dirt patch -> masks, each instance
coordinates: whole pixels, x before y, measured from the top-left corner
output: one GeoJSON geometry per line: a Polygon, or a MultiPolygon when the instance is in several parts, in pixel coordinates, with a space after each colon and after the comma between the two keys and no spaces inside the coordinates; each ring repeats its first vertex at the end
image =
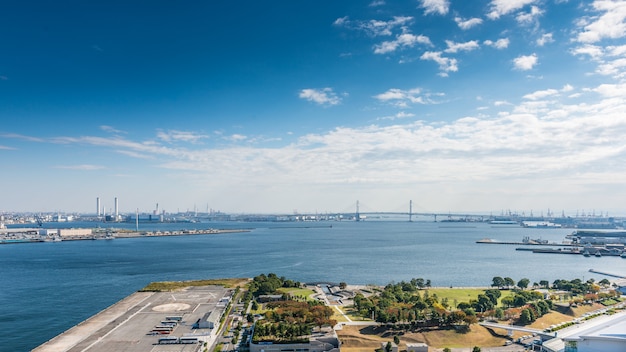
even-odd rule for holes
{"type": "Polygon", "coordinates": [[[339,337],[342,343],[341,350],[347,352],[371,352],[375,349],[380,348],[382,343],[393,341],[393,337],[397,335],[400,340],[399,350],[406,350],[406,343],[412,343],[423,342],[434,348],[480,346],[486,347],[495,346],[502,346],[506,338],[493,334],[489,330],[477,325],[473,325],[469,331],[464,333],[459,333],[452,329],[448,330],[424,330],[413,332],[404,332],[392,331],[382,327],[374,327],[344,326],[342,330],[337,331],[339,337]]]}

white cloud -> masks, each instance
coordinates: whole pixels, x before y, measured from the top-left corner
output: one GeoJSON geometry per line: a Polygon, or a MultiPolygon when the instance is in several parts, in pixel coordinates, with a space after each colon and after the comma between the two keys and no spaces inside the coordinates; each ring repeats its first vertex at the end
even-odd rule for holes
{"type": "Polygon", "coordinates": [[[604,54],[603,55],[603,50],[601,47],[587,44],[582,46],[578,47],[575,48],[571,51],[573,55],[587,55],[591,57],[592,59],[597,60],[601,58],[604,54]]]}
{"type": "Polygon", "coordinates": [[[467,30],[474,27],[479,25],[482,24],[483,20],[479,18],[473,18],[466,20],[465,20],[460,17],[455,17],[454,20],[457,24],[459,28],[463,30],[467,30]]]}
{"type": "Polygon", "coordinates": [[[539,7],[535,6],[531,6],[531,8],[529,12],[525,13],[519,13],[516,17],[516,21],[521,24],[524,25],[532,23],[536,21],[538,17],[542,15],[544,13],[539,7]]]}
{"type": "Polygon", "coordinates": [[[405,90],[394,88],[392,88],[383,93],[374,96],[374,98],[382,102],[389,103],[397,107],[405,108],[413,104],[431,104],[434,102],[430,99],[431,94],[423,92],[423,90],[419,88],[414,88],[409,90],[405,90]]]}
{"type": "Polygon", "coordinates": [[[396,51],[400,48],[408,47],[412,47],[417,44],[432,45],[431,41],[428,37],[421,35],[416,35],[406,32],[404,32],[396,37],[396,39],[392,41],[385,41],[382,43],[374,46],[374,54],[384,54],[396,51]]]}
{"type": "Polygon", "coordinates": [[[439,66],[440,71],[440,75],[446,77],[448,72],[454,72],[458,71],[457,60],[453,58],[442,57],[440,52],[426,52],[419,58],[422,60],[430,60],[436,62],[439,66]]]}
{"type": "Polygon", "coordinates": [[[538,46],[544,46],[545,44],[554,42],[554,41],[552,33],[545,33],[547,34],[543,34],[536,42],[538,46]]]}
{"type": "Polygon", "coordinates": [[[425,14],[429,14],[434,13],[438,14],[443,15],[447,14],[449,9],[449,0],[420,0],[420,7],[425,9],[425,14]]]}
{"type": "Polygon", "coordinates": [[[543,90],[534,92],[526,95],[522,98],[532,100],[537,100],[545,98],[551,96],[556,95],[560,92],[559,91],[555,89],[546,89],[548,90],[543,90]]]}
{"type": "Polygon", "coordinates": [[[601,13],[601,15],[582,20],[579,25],[583,27],[582,31],[577,35],[576,41],[583,43],[595,43],[605,38],[614,39],[621,38],[626,36],[626,2],[622,1],[608,0],[597,0],[592,3],[592,7],[594,11],[601,13]]]}
{"type": "Polygon", "coordinates": [[[510,40],[507,38],[501,38],[494,42],[490,40],[485,40],[484,43],[485,45],[493,47],[497,49],[503,49],[507,48],[510,43],[510,40]]]}
{"type": "Polygon", "coordinates": [[[2,145],[0,145],[0,150],[16,150],[15,148],[2,145]]]}
{"type": "Polygon", "coordinates": [[[596,92],[603,96],[608,98],[621,97],[626,97],[626,84],[601,84],[596,88],[592,90],[596,92]]]}
{"type": "MultiPolygon", "coordinates": [[[[106,152],[117,151],[129,159],[150,156],[149,164],[126,163],[123,159],[114,161],[125,165],[132,176],[145,171],[155,176],[155,182],[164,182],[161,175],[169,174],[168,181],[179,180],[175,188],[178,193],[187,188],[205,197],[217,198],[235,187],[238,191],[231,194],[234,204],[240,204],[247,199],[270,199],[274,202],[263,210],[299,206],[303,199],[309,203],[318,196],[326,198],[321,204],[329,210],[348,195],[367,191],[369,196],[387,194],[392,204],[414,191],[421,195],[429,194],[429,209],[447,209],[450,203],[465,209],[491,209],[490,202],[498,201],[494,194],[507,193],[500,200],[506,203],[528,196],[529,189],[523,186],[532,184],[537,193],[549,191],[551,196],[532,199],[540,203],[561,198],[555,195],[569,197],[563,204],[577,200],[588,204],[594,200],[587,196],[598,191],[598,187],[610,187],[615,194],[624,193],[623,176],[626,172],[626,164],[619,162],[626,157],[626,100],[626,83],[599,85],[580,92],[584,96],[573,101],[559,94],[575,89],[568,85],[528,93],[521,104],[513,105],[504,101],[493,102],[498,108],[497,115],[464,116],[447,120],[416,121],[408,110],[397,112],[395,121],[384,126],[372,125],[352,128],[340,127],[327,131],[300,136],[294,143],[270,148],[264,148],[235,144],[218,148],[190,145],[193,149],[117,137],[104,138],[91,136],[50,138],[43,142],[64,142],[63,150],[81,149],[87,145],[106,152]],[[460,206],[458,194],[489,194],[488,199],[478,205],[476,198],[460,206]],[[435,195],[442,185],[454,187],[455,196],[435,195]],[[294,204],[293,196],[296,192],[303,197],[294,204]],[[588,97],[600,98],[590,103],[588,97]]],[[[382,102],[392,103],[404,101],[406,105],[427,101],[427,93],[415,87],[409,90],[391,89],[375,97],[382,102]]],[[[593,203],[624,206],[621,197],[607,198],[605,191],[593,203]]],[[[109,167],[79,163],[58,168],[82,170],[98,170],[109,167]]],[[[12,134],[12,138],[40,142],[40,138],[12,134]]],[[[231,135],[231,139],[248,141],[255,137],[231,135]]]]}
{"type": "Polygon", "coordinates": [[[533,53],[533,54],[525,56],[520,56],[514,59],[513,61],[515,69],[524,71],[529,70],[530,70],[537,64],[538,60],[538,59],[537,55],[533,53]]]}
{"type": "Polygon", "coordinates": [[[488,18],[493,19],[497,19],[502,16],[518,10],[529,4],[536,2],[536,0],[492,0],[490,6],[490,11],[487,15],[488,18]]]}
{"type": "Polygon", "coordinates": [[[385,5],[385,1],[381,0],[377,0],[373,1],[367,6],[372,7],[376,7],[385,5]]]}
{"type": "Polygon", "coordinates": [[[474,40],[463,43],[458,43],[448,40],[445,41],[448,47],[444,52],[449,53],[455,53],[459,51],[471,51],[475,50],[479,48],[479,46],[478,42],[474,40]]]}
{"type": "Polygon", "coordinates": [[[315,89],[310,88],[302,89],[299,94],[300,98],[308,101],[313,102],[319,105],[323,105],[330,106],[337,105],[341,103],[341,98],[334,92],[332,88],[315,89]]]}

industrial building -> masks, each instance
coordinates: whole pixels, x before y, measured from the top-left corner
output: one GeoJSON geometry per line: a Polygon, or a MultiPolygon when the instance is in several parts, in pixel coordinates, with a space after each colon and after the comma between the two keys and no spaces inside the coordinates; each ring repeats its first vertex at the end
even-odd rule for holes
{"type": "Polygon", "coordinates": [[[315,331],[310,337],[308,343],[274,344],[270,342],[250,343],[250,352],[290,352],[297,351],[320,352],[340,352],[340,342],[336,333],[333,328],[326,328],[315,331]]]}
{"type": "Polygon", "coordinates": [[[591,352],[614,351],[626,351],[626,310],[621,312],[592,319],[583,323],[558,333],[557,338],[545,342],[542,347],[544,351],[553,352],[591,352]]]}

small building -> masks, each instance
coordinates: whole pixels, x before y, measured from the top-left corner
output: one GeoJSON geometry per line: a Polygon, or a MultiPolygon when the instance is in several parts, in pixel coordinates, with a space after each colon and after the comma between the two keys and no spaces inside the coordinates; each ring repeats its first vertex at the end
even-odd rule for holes
{"type": "Polygon", "coordinates": [[[313,333],[309,338],[308,343],[284,343],[262,342],[256,343],[250,342],[250,352],[340,352],[340,342],[335,331],[331,328],[327,329],[321,329],[313,333]]]}
{"type": "Polygon", "coordinates": [[[572,330],[561,333],[560,331],[556,338],[544,342],[542,347],[544,351],[553,352],[585,352],[608,351],[626,351],[626,312],[623,311],[609,316],[604,316],[595,318],[590,321],[583,324],[572,330]]]}
{"type": "Polygon", "coordinates": [[[70,228],[66,229],[59,229],[58,232],[60,236],[64,239],[79,239],[92,238],[93,236],[92,229],[78,228],[70,228]]]}
{"type": "Polygon", "coordinates": [[[429,346],[425,343],[408,343],[406,344],[407,350],[407,352],[428,352],[428,350],[429,346]]]}
{"type": "Polygon", "coordinates": [[[198,323],[198,327],[201,328],[205,328],[212,329],[217,325],[219,324],[220,314],[216,311],[212,311],[208,312],[202,317],[198,323]]]}

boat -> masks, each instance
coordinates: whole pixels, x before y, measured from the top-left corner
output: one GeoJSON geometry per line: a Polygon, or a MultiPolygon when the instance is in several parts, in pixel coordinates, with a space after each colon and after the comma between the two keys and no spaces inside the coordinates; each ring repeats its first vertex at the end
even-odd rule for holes
{"type": "Polygon", "coordinates": [[[600,251],[598,251],[600,250],[596,251],[595,256],[598,257],[602,257],[602,255],[600,251]]]}
{"type": "Polygon", "coordinates": [[[622,252],[620,256],[622,257],[620,258],[625,258],[626,260],[626,251],[622,252]]]}

